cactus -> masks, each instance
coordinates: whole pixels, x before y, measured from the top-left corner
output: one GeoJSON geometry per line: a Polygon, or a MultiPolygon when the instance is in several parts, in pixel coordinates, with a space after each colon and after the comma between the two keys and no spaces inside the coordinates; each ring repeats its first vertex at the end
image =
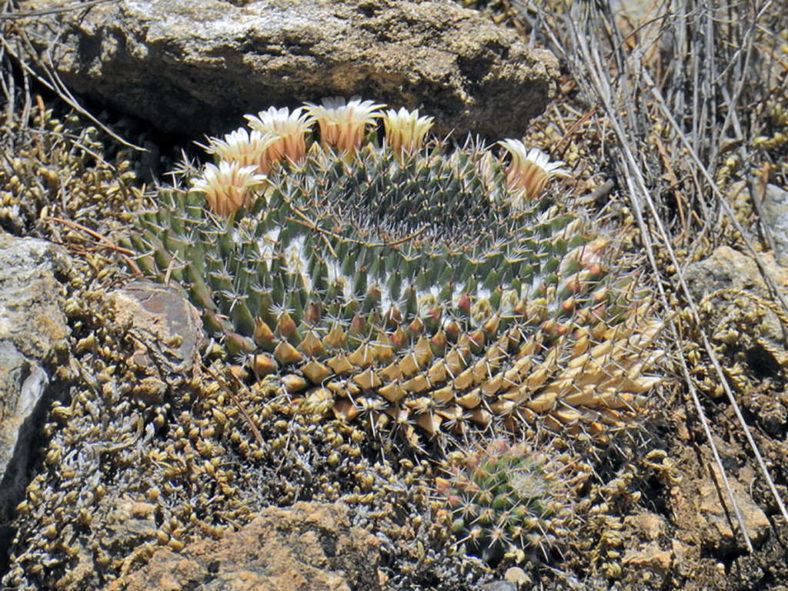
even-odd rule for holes
{"type": "Polygon", "coordinates": [[[509,445],[505,440],[495,440],[486,449],[466,454],[459,463],[454,465],[448,478],[436,478],[437,492],[445,501],[450,512],[453,533],[461,552],[479,557],[493,565],[506,558],[521,562],[527,550],[539,549],[545,557],[565,534],[572,517],[572,511],[569,492],[577,485],[559,476],[569,464],[559,467],[557,459],[552,459],[544,452],[536,453],[521,445],[509,445]]]}
{"type": "Polygon", "coordinates": [[[530,150],[514,139],[490,148],[471,140],[457,148],[427,136],[432,120],[404,110],[382,112],[372,101],[333,101],[289,111],[275,108],[247,117],[250,127],[210,141],[206,149],[218,159],[192,180],[192,189],[160,188],[155,209],[138,216],[138,231],[129,236],[128,245],[139,253],[137,264],[154,278],[182,283],[202,313],[208,330],[222,338],[228,351],[258,379],[273,375],[304,407],[325,409],[348,421],[362,414],[377,426],[398,426],[414,442],[418,430],[432,437],[447,431],[463,433],[472,425],[544,423],[548,428],[584,432],[601,441],[634,422],[657,378],[645,375],[658,352],[651,346],[661,324],[648,316],[649,299],[632,276],[616,272],[611,242],[543,190],[550,179],[569,173],[538,150],[530,150]],[[319,127],[320,141],[312,141],[313,127],[319,127]],[[378,140],[377,121],[386,131],[378,140]]]}

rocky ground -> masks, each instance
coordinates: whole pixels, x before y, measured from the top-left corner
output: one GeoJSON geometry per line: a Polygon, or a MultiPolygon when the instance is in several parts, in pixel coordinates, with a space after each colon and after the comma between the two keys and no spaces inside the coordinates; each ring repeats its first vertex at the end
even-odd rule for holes
{"type": "Polygon", "coordinates": [[[612,12],[582,6],[533,8],[521,3],[392,2],[380,3],[207,2],[99,3],[76,12],[61,2],[26,1],[3,6],[3,87],[6,99],[0,131],[0,379],[2,398],[0,508],[3,588],[16,589],[556,589],[787,589],[788,585],[788,484],[788,396],[785,385],[788,278],[785,243],[788,30],[780,7],[768,3],[749,13],[667,11],[651,3],[623,3],[612,12]],[[560,544],[489,565],[458,550],[436,482],[445,448],[415,449],[388,433],[296,408],[280,389],[249,386],[178,290],[134,276],[133,254],[117,245],[151,197],[147,187],[177,165],[181,148],[195,155],[191,141],[238,126],[241,113],[352,93],[435,115],[439,131],[478,132],[491,139],[522,136],[572,167],[564,190],[605,232],[624,232],[626,264],[665,290],[658,314],[664,319],[662,382],[639,429],[586,459],[592,470],[571,501],[575,517],[560,544]],[[719,43],[721,75],[700,47],[725,35],[749,50],[740,54],[719,43]],[[694,78],[686,79],[674,63],[686,53],[694,78]],[[212,26],[194,26],[196,12],[212,26]]]}

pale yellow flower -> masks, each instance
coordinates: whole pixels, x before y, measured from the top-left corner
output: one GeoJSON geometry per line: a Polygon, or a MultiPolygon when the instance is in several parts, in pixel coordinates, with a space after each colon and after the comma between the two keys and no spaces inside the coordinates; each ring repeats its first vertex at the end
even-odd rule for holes
{"type": "Polygon", "coordinates": [[[302,160],[306,153],[306,135],[312,132],[313,118],[306,113],[303,107],[296,108],[291,114],[288,108],[281,108],[271,107],[267,110],[259,112],[257,116],[251,115],[244,115],[248,122],[249,127],[260,132],[274,134],[275,138],[268,150],[268,154],[270,162],[279,161],[285,156],[295,163],[302,160]]]}
{"type": "Polygon", "coordinates": [[[306,102],[306,108],[310,114],[319,124],[321,142],[325,145],[349,152],[354,152],[360,146],[369,125],[373,124],[376,118],[380,117],[379,109],[386,106],[369,100],[363,101],[358,98],[354,98],[348,101],[341,97],[324,99],[321,106],[306,102]]]}
{"type": "Polygon", "coordinates": [[[521,141],[510,139],[497,142],[511,154],[511,162],[507,171],[507,183],[510,189],[515,192],[517,200],[529,200],[538,197],[543,190],[548,181],[555,177],[569,177],[569,170],[562,168],[564,161],[550,162],[549,156],[537,148],[527,149],[521,141]]]}
{"type": "Polygon", "coordinates": [[[250,205],[253,190],[265,181],[266,175],[256,173],[256,166],[243,166],[236,161],[232,162],[221,161],[218,167],[213,164],[206,164],[201,176],[193,180],[191,191],[204,193],[209,210],[220,216],[225,217],[232,215],[239,209],[250,205]]]}
{"type": "Polygon", "coordinates": [[[426,135],[433,125],[434,117],[419,117],[419,110],[411,111],[401,107],[399,111],[391,110],[386,111],[382,116],[385,131],[386,143],[396,152],[413,152],[422,147],[426,135]]]}
{"type": "Polygon", "coordinates": [[[218,156],[220,160],[228,162],[236,162],[243,167],[254,166],[259,173],[266,174],[270,169],[270,162],[269,153],[273,143],[277,140],[277,136],[271,133],[263,133],[256,130],[249,132],[243,127],[225,135],[223,139],[209,138],[209,144],[205,146],[200,145],[209,153],[218,156]]]}

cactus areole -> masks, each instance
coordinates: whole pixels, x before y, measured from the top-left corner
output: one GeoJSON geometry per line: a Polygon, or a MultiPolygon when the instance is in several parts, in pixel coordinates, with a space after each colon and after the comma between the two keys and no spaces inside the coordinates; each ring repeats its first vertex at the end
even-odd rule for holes
{"type": "Polygon", "coordinates": [[[192,176],[189,189],[161,188],[155,196],[155,208],[140,215],[127,244],[138,253],[137,264],[153,278],[181,283],[203,315],[207,330],[221,338],[229,353],[259,380],[272,375],[300,403],[350,421],[361,414],[376,425],[400,425],[411,438],[418,432],[431,436],[501,422],[508,424],[541,422],[550,428],[582,430],[601,440],[632,423],[658,378],[645,375],[656,354],[651,346],[660,325],[648,315],[648,299],[612,261],[610,241],[544,191],[551,179],[569,174],[538,149],[528,149],[518,140],[505,140],[490,148],[470,140],[458,148],[427,136],[433,120],[403,109],[386,111],[371,101],[333,99],[294,110],[272,108],[248,118],[248,126],[204,146],[217,160],[192,176]]]}

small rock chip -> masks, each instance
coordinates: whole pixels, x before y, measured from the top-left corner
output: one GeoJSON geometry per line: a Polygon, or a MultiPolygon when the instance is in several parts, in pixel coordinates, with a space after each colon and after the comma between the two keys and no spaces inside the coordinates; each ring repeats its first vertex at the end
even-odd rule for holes
{"type": "Polygon", "coordinates": [[[622,560],[622,564],[643,568],[648,568],[660,573],[664,573],[670,568],[671,562],[671,551],[667,550],[662,550],[656,542],[652,542],[636,550],[630,550],[626,552],[622,560]]]}
{"type": "Polygon", "coordinates": [[[170,372],[186,376],[199,368],[199,348],[203,340],[202,325],[198,312],[177,289],[146,281],[136,281],[110,294],[115,310],[117,321],[122,324],[130,324],[132,333],[137,337],[137,348],[131,360],[141,367],[147,368],[153,379],[139,386],[135,393],[144,399],[154,401],[162,395],[161,388],[167,386],[160,382],[165,376],[159,375],[159,368],[165,368],[170,372]]]}
{"type": "Polygon", "coordinates": [[[481,587],[481,591],[518,591],[518,586],[515,582],[501,580],[497,580],[486,584],[481,587]]]}
{"type": "Polygon", "coordinates": [[[504,573],[504,579],[509,582],[514,583],[520,587],[525,585],[529,585],[533,582],[531,579],[523,569],[518,567],[511,567],[504,573]]]}
{"type": "Polygon", "coordinates": [[[641,532],[650,540],[655,540],[665,532],[666,528],[665,520],[660,516],[650,512],[644,511],[632,516],[625,517],[625,523],[633,526],[641,532]]]}

